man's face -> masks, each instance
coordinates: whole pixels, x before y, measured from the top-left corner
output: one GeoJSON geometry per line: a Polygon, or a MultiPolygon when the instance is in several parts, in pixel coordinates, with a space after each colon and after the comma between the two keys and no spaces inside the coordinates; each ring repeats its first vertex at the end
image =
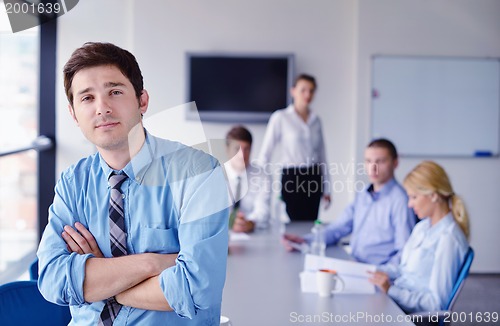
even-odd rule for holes
{"type": "Polygon", "coordinates": [[[142,126],[141,114],[146,112],[148,104],[148,94],[144,90],[138,101],[132,84],[121,72],[116,66],[105,65],[82,69],[74,75],[71,87],[73,94],[73,107],[69,106],[70,113],[79,126],[86,138],[99,148],[110,151],[119,150],[128,150],[128,137],[132,128],[140,124],[142,126]]]}
{"type": "Polygon", "coordinates": [[[376,186],[380,186],[384,184],[393,178],[395,168],[397,167],[398,161],[392,158],[388,149],[384,148],[372,147],[368,147],[365,151],[365,168],[371,182],[376,186]]]}
{"type": "Polygon", "coordinates": [[[227,154],[233,168],[238,171],[242,171],[249,165],[250,159],[251,149],[251,145],[248,141],[234,140],[230,140],[227,146],[227,154]]]}
{"type": "Polygon", "coordinates": [[[307,80],[301,80],[303,79],[297,81],[296,85],[291,89],[291,94],[293,98],[295,106],[300,107],[308,107],[312,101],[314,96],[315,89],[313,83],[307,80]]]}

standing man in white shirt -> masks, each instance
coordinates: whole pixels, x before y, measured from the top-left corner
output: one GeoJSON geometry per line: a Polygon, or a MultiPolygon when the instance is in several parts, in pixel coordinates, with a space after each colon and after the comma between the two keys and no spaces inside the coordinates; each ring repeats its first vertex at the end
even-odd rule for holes
{"type": "Polygon", "coordinates": [[[266,175],[264,170],[258,166],[250,162],[250,158],[252,143],[252,135],[245,127],[239,125],[234,127],[226,134],[226,146],[228,157],[232,158],[224,165],[233,197],[236,203],[234,209],[238,209],[232,229],[235,232],[249,232],[253,231],[255,227],[260,228],[267,228],[269,224],[270,210],[271,183],[270,176],[266,175]]]}
{"type": "Polygon", "coordinates": [[[281,192],[282,198],[286,205],[286,211],[291,220],[313,220],[317,219],[321,198],[323,197],[327,204],[331,203],[329,173],[327,163],[321,123],[320,119],[310,108],[317,87],[315,78],[309,75],[301,74],[296,79],[290,91],[294,102],[284,109],[278,110],[270,117],[259,158],[260,164],[264,166],[270,163],[277,146],[281,145],[282,153],[278,162],[282,167],[282,188],[281,192]]]}

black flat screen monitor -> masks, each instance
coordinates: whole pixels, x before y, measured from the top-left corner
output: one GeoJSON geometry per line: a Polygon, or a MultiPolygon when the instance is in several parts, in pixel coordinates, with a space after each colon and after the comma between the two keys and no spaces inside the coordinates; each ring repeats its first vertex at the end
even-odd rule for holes
{"type": "MultiPolygon", "coordinates": [[[[271,113],[278,109],[286,107],[291,101],[289,90],[293,81],[293,54],[258,55],[236,54],[211,54],[187,53],[187,102],[195,101],[200,119],[204,121],[231,122],[241,123],[258,122],[267,122],[271,113]]],[[[196,112],[188,111],[188,118],[197,118],[196,112]]]]}

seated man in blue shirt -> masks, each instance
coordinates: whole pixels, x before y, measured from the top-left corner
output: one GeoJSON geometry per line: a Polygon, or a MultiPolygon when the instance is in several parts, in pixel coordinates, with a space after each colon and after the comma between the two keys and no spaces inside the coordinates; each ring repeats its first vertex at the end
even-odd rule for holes
{"type": "MultiPolygon", "coordinates": [[[[371,142],[365,150],[365,167],[371,183],[364,191],[357,193],[354,201],[346,208],[341,216],[333,221],[325,230],[326,245],[334,245],[343,237],[351,235],[350,242],[352,250],[352,256],[358,261],[378,265],[390,264],[399,265],[401,251],[408,238],[416,222],[416,218],[412,210],[407,207],[408,199],[406,193],[400,184],[394,179],[394,172],[398,164],[398,156],[395,146],[387,139],[378,139],[371,142]]],[[[298,243],[309,242],[313,239],[310,234],[303,237],[285,233],[283,243],[288,250],[294,249],[289,245],[290,241],[298,243]]]]}
{"type": "Polygon", "coordinates": [[[180,144],[152,136],[143,128],[142,117],[148,107],[149,96],[143,85],[142,74],[134,56],[129,52],[109,43],[87,43],[74,52],[64,68],[64,82],[70,113],[88,140],[96,146],[97,153],[81,160],[63,172],[56,185],[54,201],[49,210],[49,220],[37,252],[40,270],[39,285],[40,291],[47,300],[62,305],[70,305],[72,317],[71,325],[215,325],[219,323],[228,247],[228,208],[227,187],[221,166],[212,156],[180,144]]]}

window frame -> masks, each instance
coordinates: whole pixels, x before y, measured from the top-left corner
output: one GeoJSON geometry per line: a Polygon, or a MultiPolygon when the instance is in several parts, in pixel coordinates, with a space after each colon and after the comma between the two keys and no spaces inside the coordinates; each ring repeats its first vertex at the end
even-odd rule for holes
{"type": "MultiPolygon", "coordinates": [[[[39,135],[47,137],[52,141],[53,146],[45,150],[39,151],[37,168],[38,192],[37,196],[38,224],[38,237],[40,240],[48,220],[48,210],[53,201],[56,178],[56,155],[57,151],[56,140],[56,94],[57,44],[57,19],[54,19],[40,25],[39,91],[39,108],[38,113],[39,131],[39,135]]],[[[56,2],[54,0],[50,0],[46,2],[56,2]]]]}
{"type": "MultiPolygon", "coordinates": [[[[57,19],[53,19],[44,23],[39,26],[39,58],[38,91],[38,137],[34,140],[32,144],[22,147],[17,147],[5,152],[0,152],[0,157],[11,155],[30,150],[38,150],[37,165],[37,234],[39,241],[48,222],[48,210],[53,200],[56,177],[56,72],[57,64],[56,60],[57,44],[57,19]]],[[[50,2],[54,3],[58,0],[45,0],[44,3],[50,2]]]]}

